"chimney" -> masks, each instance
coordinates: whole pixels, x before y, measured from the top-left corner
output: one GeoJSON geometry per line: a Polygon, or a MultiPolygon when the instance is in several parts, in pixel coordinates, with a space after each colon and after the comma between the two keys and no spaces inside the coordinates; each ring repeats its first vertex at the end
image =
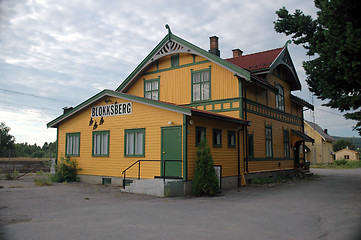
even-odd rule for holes
{"type": "Polygon", "coordinates": [[[65,114],[72,110],[74,108],[72,107],[63,107],[63,114],[65,114]]]}
{"type": "Polygon", "coordinates": [[[324,131],[327,135],[328,133],[328,129],[324,129],[324,131]]]}
{"type": "Polygon", "coordinates": [[[242,56],[243,52],[242,50],[238,49],[234,49],[232,50],[233,54],[233,58],[237,57],[242,56]]]}
{"type": "Polygon", "coordinates": [[[218,39],[220,39],[216,36],[211,36],[210,39],[210,48],[209,52],[219,57],[220,57],[220,52],[218,48],[218,39]]]}

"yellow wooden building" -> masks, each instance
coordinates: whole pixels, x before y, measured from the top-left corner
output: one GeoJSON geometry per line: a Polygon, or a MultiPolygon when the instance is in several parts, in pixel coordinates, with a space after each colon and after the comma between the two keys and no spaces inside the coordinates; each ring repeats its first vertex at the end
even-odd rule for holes
{"type": "Polygon", "coordinates": [[[336,160],[343,160],[354,161],[358,161],[360,160],[360,156],[359,152],[349,149],[342,149],[336,152],[335,151],[335,156],[336,160]]]}
{"type": "Polygon", "coordinates": [[[323,130],[320,126],[315,123],[305,120],[304,126],[304,130],[305,134],[314,139],[314,143],[306,143],[306,160],[313,164],[328,164],[332,163],[334,159],[333,142],[335,139],[327,133],[327,129],[323,130]]]}
{"type": "Polygon", "coordinates": [[[205,136],[210,147],[221,183],[222,188],[236,187],[245,184],[244,180],[262,172],[293,171],[301,166],[304,160],[304,141],[314,141],[304,133],[303,118],[303,107],[314,109],[310,104],[290,93],[295,90],[300,90],[301,86],[286,45],[280,48],[243,56],[240,49],[233,50],[233,58],[227,59],[220,58],[217,36],[210,37],[210,51],[205,50],[173,34],[168,26],[168,33],[123,82],[115,91],[105,90],[66,112],[49,123],[48,127],[57,127],[58,151],[57,158],[66,156],[77,159],[80,168],[79,175],[82,181],[107,184],[125,185],[130,178],[133,182],[127,187],[130,191],[163,196],[167,191],[174,195],[190,194],[195,164],[195,151],[200,140],[205,136]],[[149,182],[160,185],[162,189],[160,193],[152,190],[154,186],[149,182]]]}

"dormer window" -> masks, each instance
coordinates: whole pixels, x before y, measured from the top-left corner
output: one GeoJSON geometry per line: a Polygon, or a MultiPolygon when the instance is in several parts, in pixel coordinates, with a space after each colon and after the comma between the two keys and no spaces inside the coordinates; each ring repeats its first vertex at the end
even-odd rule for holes
{"type": "Polygon", "coordinates": [[[275,84],[277,85],[275,86],[277,89],[278,90],[276,96],[276,109],[283,111],[285,111],[284,93],[284,88],[279,84],[275,84]]]}

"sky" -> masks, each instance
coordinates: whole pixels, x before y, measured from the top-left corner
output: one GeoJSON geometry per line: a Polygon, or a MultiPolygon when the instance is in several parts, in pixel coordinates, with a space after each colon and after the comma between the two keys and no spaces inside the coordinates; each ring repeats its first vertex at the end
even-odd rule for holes
{"type": "MultiPolygon", "coordinates": [[[[219,37],[219,46],[222,58],[232,58],[232,49],[241,48],[243,55],[282,47],[290,37],[275,32],[273,23],[277,18],[276,11],[284,6],[292,13],[298,8],[315,19],[317,10],[311,0],[242,0],[196,0],[155,0],[151,1],[125,0],[109,0],[105,1],[89,0],[0,0],[0,122],[5,122],[18,143],[25,142],[42,146],[46,142],[56,141],[56,129],[46,127],[47,123],[63,113],[62,107],[76,106],[104,89],[115,90],[122,82],[163,38],[167,33],[165,23],[170,25],[172,33],[204,49],[209,51],[209,37],[215,35],[219,37]]],[[[358,136],[356,131],[352,131],[355,121],[345,119],[339,111],[322,106],[321,101],[311,94],[305,81],[306,77],[301,62],[309,59],[303,47],[291,44],[289,50],[303,88],[292,93],[315,105],[315,112],[308,110],[304,112],[305,119],[313,121],[327,129],[330,135],[347,137],[358,136]]]]}

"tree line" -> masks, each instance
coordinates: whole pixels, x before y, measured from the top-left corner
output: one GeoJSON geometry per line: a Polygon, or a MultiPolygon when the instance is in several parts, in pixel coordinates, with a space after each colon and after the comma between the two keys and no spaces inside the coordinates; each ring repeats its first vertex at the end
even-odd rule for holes
{"type": "Polygon", "coordinates": [[[15,143],[15,137],[9,134],[10,128],[5,125],[2,121],[0,124],[0,158],[4,158],[11,157],[11,158],[18,157],[44,158],[55,157],[56,153],[56,148],[57,144],[56,141],[50,143],[46,142],[42,146],[38,146],[36,143],[32,145],[27,143],[28,142],[22,143],[15,143]]]}

